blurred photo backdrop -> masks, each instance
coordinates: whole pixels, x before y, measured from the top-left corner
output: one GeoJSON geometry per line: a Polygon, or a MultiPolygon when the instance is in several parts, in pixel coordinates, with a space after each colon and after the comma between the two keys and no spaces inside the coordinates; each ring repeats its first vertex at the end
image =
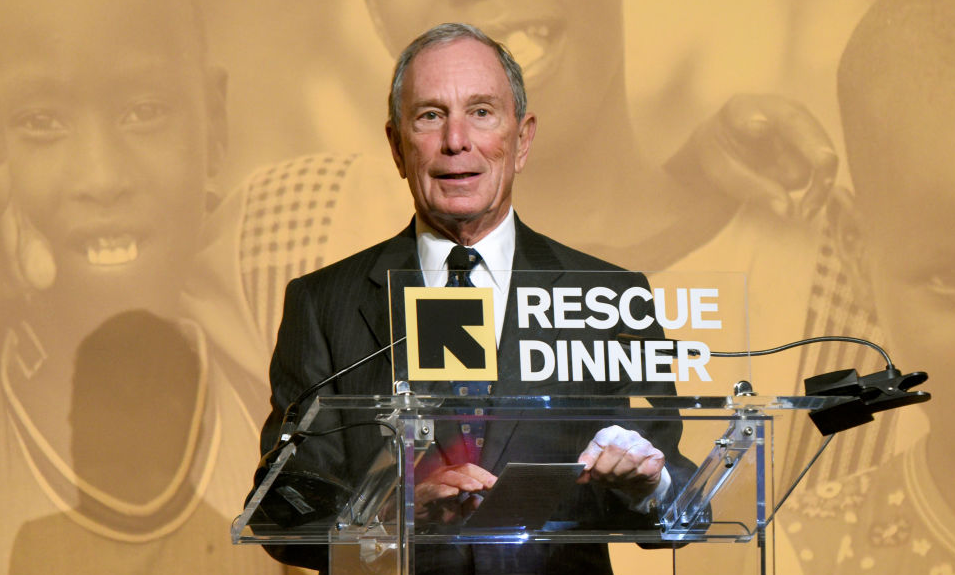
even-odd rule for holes
{"type": "MultiPolygon", "coordinates": [[[[929,371],[929,406],[880,414],[876,422],[839,436],[806,479],[777,525],[777,573],[827,573],[920,572],[942,575],[955,571],[955,501],[944,487],[952,470],[946,377],[950,375],[955,305],[953,188],[955,12],[950,1],[792,0],[643,1],[352,0],[181,0],[155,3],[143,0],[5,0],[0,6],[0,375],[0,573],[290,573],[256,547],[232,547],[227,530],[247,494],[258,457],[258,431],[269,409],[268,365],[287,281],[391,236],[407,225],[413,210],[406,183],[398,177],[385,137],[386,103],[394,57],[416,35],[442,21],[468,21],[508,46],[522,66],[538,129],[527,167],[515,185],[515,208],[526,223],[558,240],[634,271],[729,271],[747,274],[750,347],[759,350],[813,335],[852,335],[884,344],[902,371],[929,371]],[[687,142],[718,150],[736,121],[749,136],[744,155],[760,178],[736,171],[732,162],[685,154],[687,142]],[[828,135],[826,171],[814,170],[792,138],[804,116],[828,135]]],[[[752,382],[761,395],[799,395],[805,377],[852,366],[867,374],[883,368],[880,356],[862,348],[829,344],[751,360],[752,382]]],[[[614,544],[611,551],[617,573],[669,572],[670,553],[614,544]]],[[[678,393],[726,395],[732,380],[678,386],[678,393]]],[[[786,438],[797,448],[808,429],[791,429],[786,438]]]]}

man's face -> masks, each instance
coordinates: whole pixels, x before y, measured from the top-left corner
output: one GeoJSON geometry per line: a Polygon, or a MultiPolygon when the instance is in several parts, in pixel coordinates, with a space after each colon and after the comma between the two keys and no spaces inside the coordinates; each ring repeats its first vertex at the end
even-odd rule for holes
{"type": "Polygon", "coordinates": [[[400,97],[401,116],[399,130],[389,125],[388,134],[396,164],[402,177],[407,178],[415,202],[416,212],[435,228],[446,231],[463,227],[474,242],[503,220],[511,204],[511,189],[514,177],[524,166],[536,126],[534,115],[528,113],[520,122],[516,121],[512,92],[506,74],[493,49],[473,39],[461,39],[430,47],[418,54],[407,68],[400,97]]]}
{"type": "Polygon", "coordinates": [[[0,130],[10,175],[13,200],[51,243],[58,274],[55,290],[73,294],[75,289],[104,298],[149,298],[158,291],[177,291],[186,265],[197,249],[197,235],[204,210],[204,183],[208,174],[210,153],[222,143],[210,124],[206,89],[212,84],[203,67],[197,27],[185,2],[153,2],[141,0],[90,0],[66,2],[38,0],[5,10],[0,52],[0,130]]]}
{"type": "Polygon", "coordinates": [[[523,69],[526,87],[534,108],[547,122],[547,140],[539,142],[536,154],[562,154],[573,148],[568,142],[578,141],[584,131],[593,128],[592,114],[567,114],[569,108],[595,112],[605,105],[610,93],[624,90],[622,71],[624,49],[622,33],[622,9],[620,0],[598,0],[590,2],[576,2],[565,0],[461,0],[450,2],[443,0],[366,0],[382,40],[395,57],[421,30],[446,22],[466,22],[478,27],[491,37],[507,46],[523,69]],[[546,152],[541,145],[552,148],[546,152]]]}

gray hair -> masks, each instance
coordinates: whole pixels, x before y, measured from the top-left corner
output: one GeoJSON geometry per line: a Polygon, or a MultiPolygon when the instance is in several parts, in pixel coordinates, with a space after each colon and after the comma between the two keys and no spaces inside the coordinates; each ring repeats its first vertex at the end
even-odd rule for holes
{"type": "Polygon", "coordinates": [[[520,121],[525,115],[527,108],[527,99],[521,67],[504,45],[492,39],[475,26],[462,23],[445,23],[431,28],[409,44],[400,55],[395,66],[388,102],[389,106],[389,121],[394,128],[399,128],[401,103],[400,98],[405,73],[412,60],[421,52],[432,45],[449,43],[462,38],[474,39],[494,49],[509,81],[513,95],[516,119],[520,121]]]}

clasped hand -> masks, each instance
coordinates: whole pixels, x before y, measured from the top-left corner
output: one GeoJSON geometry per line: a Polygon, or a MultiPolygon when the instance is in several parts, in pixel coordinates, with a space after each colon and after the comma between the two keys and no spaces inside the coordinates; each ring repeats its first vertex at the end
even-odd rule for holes
{"type": "Polygon", "coordinates": [[[585,484],[593,481],[624,492],[636,503],[640,502],[655,491],[662,480],[665,461],[665,455],[637,432],[615,425],[600,430],[580,455],[577,461],[586,465],[577,483],[585,484]]]}

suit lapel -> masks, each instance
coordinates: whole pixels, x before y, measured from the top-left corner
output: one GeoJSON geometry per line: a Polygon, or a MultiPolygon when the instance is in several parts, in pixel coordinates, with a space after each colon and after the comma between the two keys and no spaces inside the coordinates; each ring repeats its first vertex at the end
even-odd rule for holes
{"type": "MultiPolygon", "coordinates": [[[[417,250],[414,219],[411,224],[400,233],[386,243],[369,271],[368,279],[375,287],[359,305],[360,313],[380,346],[388,345],[392,342],[389,285],[389,270],[420,270],[420,262],[417,256],[417,250]]],[[[441,466],[460,461],[460,454],[454,452],[455,447],[461,444],[459,427],[452,421],[441,421],[435,427],[435,452],[432,456],[424,458],[415,468],[415,473],[425,477],[441,466]]],[[[394,320],[397,327],[396,338],[404,335],[403,306],[398,306],[394,320]]],[[[426,384],[416,386],[415,391],[420,394],[431,394],[435,386],[426,384]]],[[[413,285],[419,287],[424,286],[423,279],[419,273],[413,285]]],[[[404,354],[406,347],[396,346],[399,354],[404,354]]]]}
{"type": "Polygon", "coordinates": [[[359,305],[360,312],[380,347],[391,343],[391,326],[389,309],[388,270],[417,270],[419,266],[416,250],[414,227],[413,222],[398,235],[386,242],[369,272],[368,279],[375,286],[370,293],[359,305]]]}
{"type": "MultiPolygon", "coordinates": [[[[523,395],[528,391],[529,385],[519,379],[520,368],[518,342],[522,335],[517,326],[517,302],[516,289],[520,282],[520,277],[512,276],[498,358],[498,366],[499,374],[510,374],[515,377],[509,381],[502,381],[494,393],[500,395],[523,395]]],[[[514,259],[512,269],[516,271],[541,271],[540,284],[552,285],[563,274],[563,265],[548,244],[545,238],[517,220],[516,225],[516,239],[514,259]]],[[[541,336],[550,343],[557,339],[557,330],[545,330],[541,336]]]]}
{"type": "MultiPolygon", "coordinates": [[[[519,396],[528,394],[529,384],[519,379],[520,367],[518,343],[521,336],[517,328],[516,293],[517,284],[512,276],[498,358],[498,374],[510,374],[515,377],[500,380],[494,386],[493,394],[503,396],[519,396]]],[[[550,283],[556,281],[563,269],[563,265],[548,244],[545,238],[531,229],[516,218],[516,236],[515,251],[512,270],[518,271],[537,270],[555,272],[541,275],[550,283]]],[[[481,466],[489,470],[495,469],[508,444],[513,437],[515,429],[519,423],[518,419],[493,421],[488,424],[481,459],[481,466]]],[[[551,345],[558,337],[558,330],[544,330],[543,337],[551,345]]]]}

